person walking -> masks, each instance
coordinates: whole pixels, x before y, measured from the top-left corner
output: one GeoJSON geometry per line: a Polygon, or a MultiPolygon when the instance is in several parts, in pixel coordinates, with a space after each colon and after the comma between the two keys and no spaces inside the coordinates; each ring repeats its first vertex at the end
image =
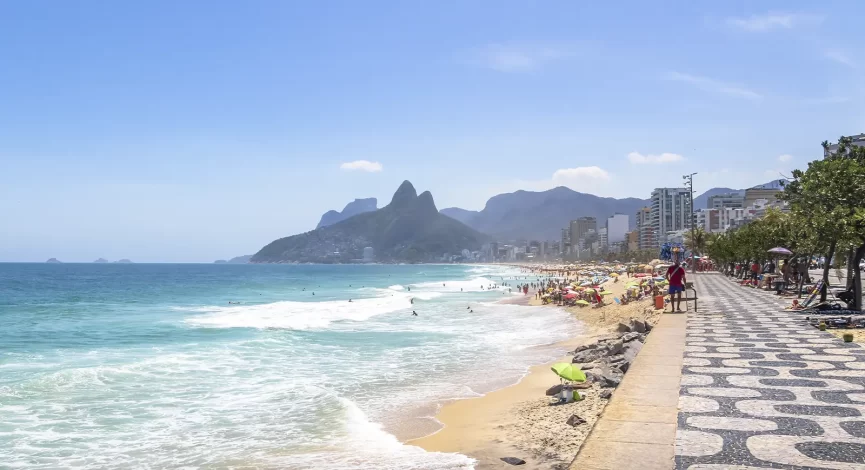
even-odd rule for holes
{"type": "Polygon", "coordinates": [[[668,268],[665,277],[669,282],[669,287],[668,291],[670,296],[671,311],[676,312],[681,312],[681,297],[684,290],[684,286],[686,271],[680,264],[679,260],[677,258],[673,265],[668,268]],[[676,300],[675,309],[674,306],[674,296],[676,300]]]}

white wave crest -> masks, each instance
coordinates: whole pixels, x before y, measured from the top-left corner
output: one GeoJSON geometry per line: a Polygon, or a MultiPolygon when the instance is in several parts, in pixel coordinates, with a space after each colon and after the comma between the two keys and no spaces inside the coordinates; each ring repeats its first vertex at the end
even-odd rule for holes
{"type": "Polygon", "coordinates": [[[283,301],[260,305],[220,307],[215,306],[195,308],[196,312],[207,312],[207,314],[185,319],[186,323],[194,326],[216,328],[279,328],[301,330],[326,327],[336,321],[364,321],[374,316],[410,308],[409,296],[405,294],[391,296],[352,300],[352,302],[342,301],[309,302],[283,301]]]}

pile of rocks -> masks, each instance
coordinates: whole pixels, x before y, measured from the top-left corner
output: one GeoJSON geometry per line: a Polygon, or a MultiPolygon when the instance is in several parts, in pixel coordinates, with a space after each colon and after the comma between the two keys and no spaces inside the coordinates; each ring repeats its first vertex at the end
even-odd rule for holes
{"type": "MultiPolygon", "coordinates": [[[[618,386],[624,373],[629,369],[630,365],[644,344],[646,336],[652,328],[651,324],[633,318],[628,325],[620,323],[617,329],[618,333],[613,336],[601,339],[594,343],[581,346],[575,350],[572,362],[583,364],[582,369],[586,371],[588,382],[594,382],[605,388],[614,388],[618,386]]],[[[601,393],[601,398],[609,398],[611,391],[607,390],[601,393]]]]}

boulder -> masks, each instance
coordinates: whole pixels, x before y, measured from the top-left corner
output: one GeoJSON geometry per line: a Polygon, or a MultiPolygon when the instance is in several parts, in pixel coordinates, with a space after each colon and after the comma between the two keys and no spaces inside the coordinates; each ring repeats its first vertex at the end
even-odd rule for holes
{"type": "Polygon", "coordinates": [[[620,370],[624,373],[625,373],[628,371],[630,364],[630,362],[623,362],[617,365],[620,370]]]}
{"type": "Polygon", "coordinates": [[[631,319],[629,327],[632,332],[642,333],[646,332],[646,325],[643,321],[636,319],[631,319]]]}
{"type": "Polygon", "coordinates": [[[617,356],[612,356],[608,358],[607,362],[610,364],[617,364],[623,362],[625,359],[623,355],[615,355],[617,356]]]}
{"type": "Polygon", "coordinates": [[[581,424],[585,424],[586,422],[584,419],[576,415],[572,415],[567,421],[566,424],[571,425],[569,426],[575,427],[581,424]]]}
{"type": "Polygon", "coordinates": [[[631,327],[622,323],[617,324],[617,332],[622,333],[626,333],[631,331],[631,327]]]}
{"type": "Polygon", "coordinates": [[[653,325],[648,322],[645,322],[645,326],[646,332],[650,332],[652,330],[653,326],[653,325]]]}
{"type": "Polygon", "coordinates": [[[585,371],[586,370],[594,369],[595,368],[599,366],[595,363],[587,363],[589,364],[585,364],[581,365],[581,370],[585,371]]]}
{"type": "Polygon", "coordinates": [[[620,384],[623,374],[621,370],[614,366],[602,367],[599,372],[595,374],[601,387],[606,388],[615,388],[620,384]]]}
{"type": "Polygon", "coordinates": [[[546,391],[546,396],[553,396],[558,394],[561,393],[563,386],[562,384],[558,384],[551,387],[546,391]]]}
{"type": "Polygon", "coordinates": [[[641,334],[636,332],[629,332],[622,335],[621,340],[625,343],[641,338],[641,334]]]}
{"type": "Polygon", "coordinates": [[[617,341],[611,342],[607,344],[605,354],[608,356],[614,356],[619,354],[623,351],[623,347],[624,343],[618,339],[617,341]]]}
{"type": "Polygon", "coordinates": [[[624,349],[623,354],[625,361],[629,363],[633,361],[643,346],[642,342],[638,340],[636,340],[626,343],[624,349]]]}
{"type": "Polygon", "coordinates": [[[592,343],[588,344],[582,345],[576,348],[573,352],[575,354],[586,350],[593,349],[596,345],[595,343],[592,343]]]}
{"type": "Polygon", "coordinates": [[[514,466],[522,465],[526,464],[526,461],[522,459],[514,457],[503,457],[499,459],[511,465],[516,465],[514,466]]]}
{"type": "Polygon", "coordinates": [[[603,356],[606,352],[606,348],[595,348],[593,349],[588,349],[575,354],[572,361],[574,363],[587,363],[592,362],[598,359],[603,356]]]}
{"type": "Polygon", "coordinates": [[[610,399],[612,395],[612,390],[610,389],[605,389],[600,392],[599,397],[605,399],[610,399]]]}

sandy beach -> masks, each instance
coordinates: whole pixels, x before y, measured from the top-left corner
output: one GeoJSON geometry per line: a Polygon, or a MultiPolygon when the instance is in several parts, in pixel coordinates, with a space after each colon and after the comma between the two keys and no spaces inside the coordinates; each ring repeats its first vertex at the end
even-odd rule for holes
{"type": "MultiPolygon", "coordinates": [[[[567,468],[608,400],[599,396],[602,389],[596,384],[585,390],[586,399],[574,403],[551,405],[551,398],[545,395],[545,391],[560,382],[549,368],[555,362],[570,362],[572,357],[566,356],[557,361],[535,365],[519,383],[487,394],[481,397],[454,401],[442,407],[436,417],[444,427],[431,435],[407,442],[430,451],[458,452],[477,459],[476,469],[511,468],[500,458],[512,456],[527,461],[521,468],[552,469],[567,468]],[[566,424],[573,414],[583,419],[585,423],[573,426],[566,424]]],[[[654,309],[649,298],[626,305],[610,304],[600,307],[568,307],[569,312],[585,326],[585,332],[560,344],[569,350],[611,336],[619,323],[628,323],[632,317],[656,324],[661,312],[654,309]]],[[[617,296],[623,295],[626,278],[621,281],[603,283],[604,288],[617,296]]],[[[535,306],[539,308],[563,308],[552,306],[541,306],[541,301],[530,295],[507,300],[535,306]]]]}

